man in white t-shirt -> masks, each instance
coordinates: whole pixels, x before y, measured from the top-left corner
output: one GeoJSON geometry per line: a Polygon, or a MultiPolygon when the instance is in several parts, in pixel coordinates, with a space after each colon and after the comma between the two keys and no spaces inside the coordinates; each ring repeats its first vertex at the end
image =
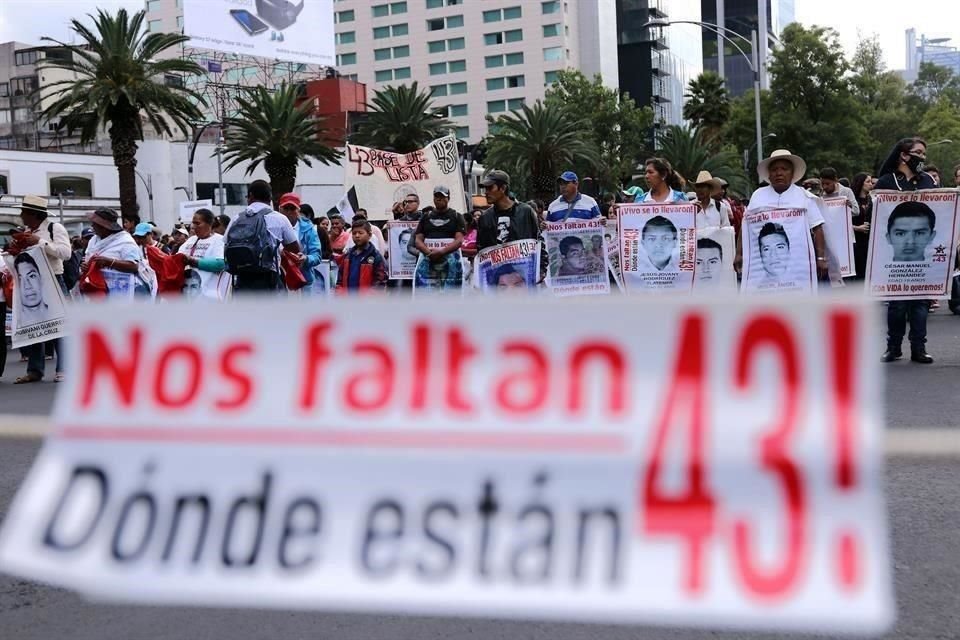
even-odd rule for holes
{"type": "MultiPolygon", "coordinates": [[[[807,223],[812,232],[818,278],[822,281],[828,277],[828,264],[826,243],[823,226],[824,222],[818,199],[794,183],[806,173],[806,164],[804,160],[786,150],[781,149],[773,152],[770,157],[759,163],[757,170],[761,182],[767,182],[769,186],[761,187],[754,192],[746,209],[747,213],[765,209],[780,208],[805,210],[807,223]]],[[[742,263],[742,243],[738,243],[735,267],[739,273],[742,263]]]]}
{"type": "Polygon", "coordinates": [[[265,180],[255,180],[248,185],[247,196],[248,206],[246,211],[233,218],[227,228],[225,236],[225,252],[229,252],[230,244],[230,233],[238,220],[248,212],[263,213],[266,228],[276,242],[275,253],[275,269],[261,272],[239,273],[234,275],[233,286],[235,292],[256,291],[266,291],[283,289],[283,280],[280,274],[280,247],[292,253],[300,253],[300,248],[297,233],[287,217],[272,208],[272,194],[270,186],[265,180]]]}

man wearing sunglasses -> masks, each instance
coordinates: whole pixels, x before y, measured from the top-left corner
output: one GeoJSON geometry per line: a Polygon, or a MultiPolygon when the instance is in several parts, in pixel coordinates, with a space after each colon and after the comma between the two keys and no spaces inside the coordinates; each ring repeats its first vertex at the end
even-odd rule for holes
{"type": "Polygon", "coordinates": [[[394,219],[402,221],[419,221],[422,216],[419,197],[416,193],[412,193],[406,195],[402,201],[395,203],[393,209],[394,219]]]}

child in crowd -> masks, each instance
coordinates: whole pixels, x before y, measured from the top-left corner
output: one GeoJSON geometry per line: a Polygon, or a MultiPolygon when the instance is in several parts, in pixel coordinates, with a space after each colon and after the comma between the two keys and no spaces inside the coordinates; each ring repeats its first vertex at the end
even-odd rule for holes
{"type": "Polygon", "coordinates": [[[342,292],[348,292],[386,287],[387,276],[384,259],[371,241],[372,228],[369,222],[364,219],[357,219],[351,226],[351,233],[354,245],[343,257],[337,288],[342,292]]]}

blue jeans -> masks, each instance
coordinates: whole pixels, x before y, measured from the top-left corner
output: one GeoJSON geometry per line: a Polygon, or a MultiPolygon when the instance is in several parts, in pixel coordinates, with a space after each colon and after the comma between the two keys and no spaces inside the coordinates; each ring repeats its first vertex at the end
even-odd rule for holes
{"type": "MultiPolygon", "coordinates": [[[[42,342],[24,347],[28,357],[27,368],[28,375],[39,375],[42,379],[45,369],[45,347],[46,343],[42,342]]],[[[56,339],[48,342],[52,342],[56,358],[56,372],[61,373],[64,369],[64,347],[62,339],[56,339]]],[[[69,295],[62,275],[57,275],[56,278],[65,296],[69,295]]]]}
{"type": "Polygon", "coordinates": [[[924,352],[927,332],[927,321],[929,310],[929,300],[911,300],[909,301],[892,301],[888,303],[887,314],[888,335],[887,346],[889,350],[897,352],[901,351],[903,338],[906,331],[906,325],[908,321],[910,325],[909,338],[912,350],[916,352],[924,352]]]}

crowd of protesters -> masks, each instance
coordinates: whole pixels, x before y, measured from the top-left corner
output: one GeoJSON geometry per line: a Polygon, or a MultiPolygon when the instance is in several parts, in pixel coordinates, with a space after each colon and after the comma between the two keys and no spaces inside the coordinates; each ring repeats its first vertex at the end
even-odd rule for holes
{"type": "MultiPolygon", "coordinates": [[[[89,225],[72,239],[62,224],[48,220],[45,198],[25,196],[21,208],[22,228],[13,233],[6,249],[11,255],[36,245],[42,246],[63,293],[75,297],[128,296],[163,300],[185,295],[209,301],[224,301],[237,294],[276,292],[304,296],[349,293],[404,287],[388,278],[388,243],[381,226],[370,221],[364,208],[345,217],[335,207],[321,215],[292,192],[275,199],[268,183],[258,179],[247,185],[248,208],[233,217],[198,208],[189,223],[178,223],[169,233],[133,214],[120,215],[106,207],[88,214],[89,225]],[[130,286],[117,287],[113,284],[125,276],[130,286]]],[[[515,240],[538,240],[548,225],[573,219],[616,218],[619,205],[627,203],[698,203],[696,227],[733,227],[737,240],[736,270],[741,264],[741,225],[746,211],[775,207],[805,210],[813,242],[818,278],[826,284],[831,280],[819,201],[826,198],[845,198],[851,212],[857,280],[865,273],[873,207],[872,189],[913,190],[940,187],[940,172],[924,166],[926,145],[919,137],[898,141],[876,176],[862,171],[849,180],[828,166],[809,176],[803,159],[780,149],[758,164],[759,187],[749,199],[731,195],[727,181],[704,170],[689,182],[675,172],[667,158],[649,158],[643,165],[645,189],[635,186],[596,199],[581,191],[579,176],[568,170],[557,178],[558,197],[551,203],[515,199],[509,174],[496,169],[488,171],[481,182],[488,206],[460,212],[450,203],[450,188],[440,183],[433,188],[433,203],[423,207],[416,192],[393,204],[393,220],[418,223],[399,244],[418,257],[415,277],[439,290],[466,287],[472,260],[481,250],[515,240]]],[[[888,340],[885,363],[902,357],[902,344],[908,322],[912,361],[923,363],[934,361],[926,351],[926,321],[936,301],[907,301],[887,303],[888,340]]],[[[55,380],[62,380],[65,372],[59,340],[20,349],[26,370],[15,383],[39,382],[46,375],[45,359],[56,357],[55,380]]],[[[6,286],[0,289],[0,317],[4,317],[9,291],[18,278],[0,266],[6,286]]],[[[0,376],[6,358],[0,351],[0,376]]],[[[960,187],[960,167],[953,177],[960,187]]]]}

